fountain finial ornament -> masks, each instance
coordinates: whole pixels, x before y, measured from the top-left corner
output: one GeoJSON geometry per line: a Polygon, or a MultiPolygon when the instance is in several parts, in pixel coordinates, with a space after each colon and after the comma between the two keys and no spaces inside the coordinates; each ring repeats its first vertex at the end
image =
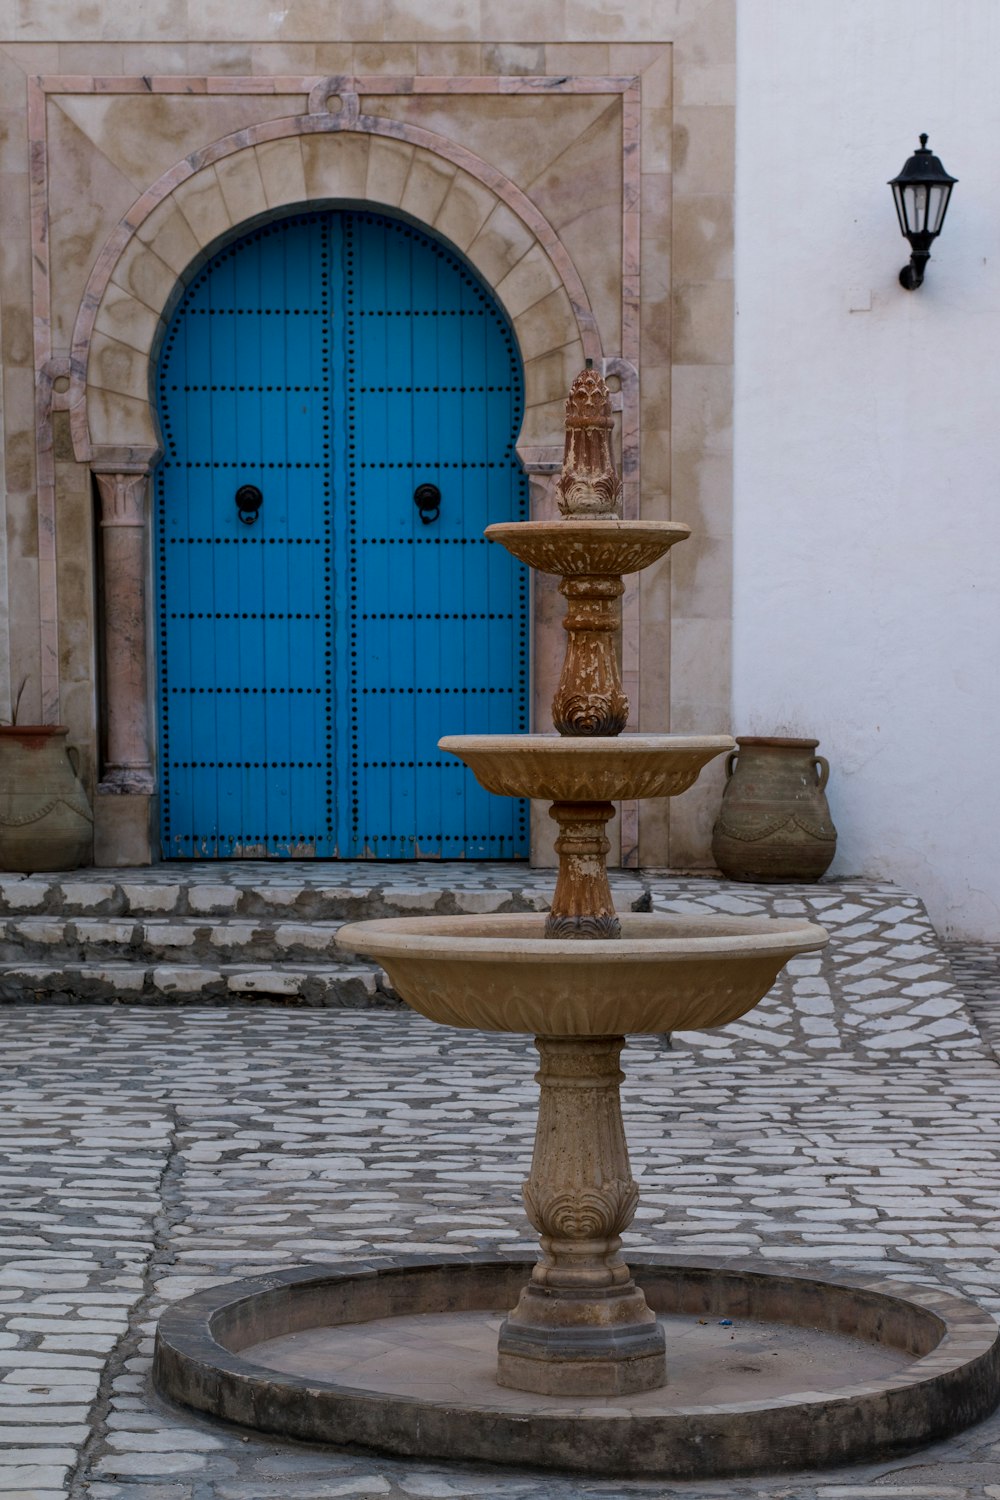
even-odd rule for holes
{"type": "MultiPolygon", "coordinates": [[[[630,706],[622,686],[615,643],[619,625],[619,599],[624,590],[620,574],[597,561],[589,536],[568,549],[560,547],[563,562],[560,589],[569,604],[564,624],[568,637],[565,661],[553,705],[553,723],[560,734],[571,736],[618,736],[626,726],[630,706]]],[[[565,521],[615,527],[620,521],[622,487],[610,448],[613,425],[610,390],[590,360],[573,382],[566,402],[564,463],[557,487],[559,506],[565,521]]]]}
{"type": "Polygon", "coordinates": [[[622,485],[615,468],[611,450],[613,419],[610,391],[604,379],[588,359],[587,366],[573,381],[566,404],[564,461],[557,487],[559,509],[564,516],[581,517],[585,516],[616,517],[621,515],[622,485]]]}

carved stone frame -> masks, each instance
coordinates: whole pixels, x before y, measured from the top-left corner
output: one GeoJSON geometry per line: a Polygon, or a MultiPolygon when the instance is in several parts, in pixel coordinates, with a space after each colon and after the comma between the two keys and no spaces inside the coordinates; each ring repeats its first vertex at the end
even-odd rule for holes
{"type": "MultiPolygon", "coordinates": [[[[551,481],[561,459],[561,402],[553,399],[550,355],[559,356],[564,391],[586,357],[619,382],[625,515],[639,515],[638,321],[639,317],[639,83],[635,77],[317,78],[43,78],[29,83],[35,271],[38,484],[43,700],[46,717],[58,717],[58,611],[55,584],[55,479],[51,414],[68,412],[75,458],[90,467],[99,490],[105,609],[98,650],[103,667],[105,743],[98,806],[97,862],[142,864],[154,858],[155,837],[150,822],[156,775],[150,687],[155,675],[144,591],[148,562],[148,479],[161,450],[149,388],[163,326],[186,280],[220,244],[264,219],[318,204],[370,203],[408,216],[448,239],[449,224],[369,191],[364,162],[370,149],[407,157],[464,184],[484,202],[484,224],[494,212],[516,216],[525,252],[507,275],[477,267],[509,314],[520,343],[531,328],[531,306],[521,306],[519,286],[526,264],[547,283],[557,331],[526,360],[526,415],[517,451],[532,480],[533,514],[549,514],[551,481]],[[295,93],[307,96],[303,114],[260,123],[210,143],[179,161],[139,196],[111,234],[96,261],[78,312],[69,360],[53,357],[50,343],[45,114],[46,94],[112,92],[295,93]],[[538,92],[619,94],[622,111],[621,349],[604,351],[585,288],[561,239],[527,195],[496,168],[457,143],[417,125],[360,112],[363,94],[538,92]],[[196,235],[200,257],[169,265],[170,220],[179,210],[196,235]],[[238,178],[259,186],[258,210],[234,224],[226,205],[227,189],[238,178]],[[305,141],[313,155],[313,181],[307,187],[300,164],[305,141]],[[125,343],[115,331],[144,325],[147,334],[125,343]],[[156,261],[161,277],[152,296],[148,268],[156,261]]],[[[623,677],[639,727],[639,591],[630,590],[624,602],[623,677]]],[[[533,663],[559,659],[558,620],[536,609],[533,663]]],[[[638,863],[637,806],[621,809],[622,863],[638,863]]],[[[542,670],[532,674],[536,717],[547,724],[551,684],[542,670]]],[[[451,241],[476,265],[476,246],[451,241]]]]}

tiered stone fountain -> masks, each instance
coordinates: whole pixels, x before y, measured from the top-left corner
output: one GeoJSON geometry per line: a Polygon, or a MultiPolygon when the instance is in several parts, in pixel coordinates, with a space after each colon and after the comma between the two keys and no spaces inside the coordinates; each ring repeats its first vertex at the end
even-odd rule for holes
{"type": "MultiPolygon", "coordinates": [[[[724,1026],[762,999],[789,958],[825,945],[824,929],[803,920],[616,914],[607,875],[605,829],[618,800],[678,795],[694,783],[705,763],[734,746],[729,736],[622,735],[629,709],[617,665],[618,604],[624,575],[648,567],[690,533],[684,524],[621,520],[609,392],[590,367],[575,380],[567,404],[565,461],[558,487],[562,520],[491,525],[486,534],[533,568],[559,576],[567,603],[565,664],[552,708],[557,735],[455,736],[441,740],[495,794],[547,800],[557,826],[558,877],[549,915],[427,917],[360,922],[340,930],[341,947],[378,958],[408,1005],[443,1025],[533,1034],[541,1059],[539,1124],[523,1200],[542,1252],[531,1269],[518,1257],[426,1257],[394,1266],[303,1267],[189,1298],[166,1314],[159,1328],[155,1380],[165,1395],[265,1431],[326,1441],[366,1443],[392,1452],[693,1476],[833,1462],[913,1445],[984,1415],[1000,1397],[1000,1348],[992,1320],[957,1300],[923,1290],[908,1298],[894,1285],[826,1281],[762,1268],[646,1259],[639,1287],[620,1251],[640,1195],[630,1170],[619,1097],[621,1052],[626,1035],[724,1026]],[[695,1313],[727,1313],[756,1328],[809,1326],[811,1339],[852,1334],[872,1347],[872,1361],[831,1363],[833,1389],[825,1390],[812,1363],[801,1374],[806,1391],[748,1385],[743,1399],[692,1406],[672,1401],[664,1322],[683,1344],[683,1323],[695,1313]],[[466,1401],[423,1399],[409,1387],[360,1385],[322,1374],[340,1329],[408,1315],[424,1319],[508,1308],[500,1329],[495,1384],[479,1382],[466,1401]],[[845,1367],[863,1376],[844,1388],[845,1367]]],[[[711,1368],[700,1371],[695,1389],[712,1388],[711,1368]]]]}
{"type": "Polygon", "coordinates": [[[620,1106],[620,1055],[626,1034],[722,1025],[762,999],[789,956],[825,945],[826,932],[811,923],[758,920],[693,922],[660,915],[617,916],[608,881],[606,828],[617,800],[677,795],[692,786],[704,764],[735,746],[729,736],[622,735],[630,712],[618,666],[619,605],[625,576],[648,567],[691,533],[685,524],[620,520],[621,490],[612,455],[613,417],[609,390],[598,372],[588,367],[575,379],[567,403],[564,466],[557,486],[562,519],[491,525],[485,534],[534,569],[559,576],[567,602],[565,662],[551,712],[558,735],[452,736],[439,747],[462,758],[490,793],[547,800],[557,826],[558,879],[547,917],[426,919],[365,922],[341,929],[340,945],[379,958],[402,997],[424,1015],[449,1025],[534,1033],[541,1060],[541,1100],[531,1173],[523,1191],[528,1217],[540,1236],[542,1256],[499,1337],[498,1383],[538,1394],[619,1395],[654,1389],[666,1381],[664,1333],[621,1257],[621,1235],[632,1221],[640,1193],[631,1176],[620,1106]]]}

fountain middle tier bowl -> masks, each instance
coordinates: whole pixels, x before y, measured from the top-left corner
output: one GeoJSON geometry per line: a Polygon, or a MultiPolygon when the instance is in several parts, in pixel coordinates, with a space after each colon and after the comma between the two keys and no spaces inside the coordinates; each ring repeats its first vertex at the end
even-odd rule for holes
{"type": "Polygon", "coordinates": [[[482,787],[494,794],[568,802],[595,802],[675,796],[690,788],[708,761],[736,747],[731,736],[629,735],[618,737],[567,737],[551,734],[507,734],[503,735],[451,735],[438,740],[439,748],[455,755],[471,768],[482,787]]]}
{"type": "Polygon", "coordinates": [[[546,939],[544,914],[399,918],[350,923],[336,934],[339,947],[378,959],[398,993],[414,1009],[433,1021],[452,1026],[560,1037],[622,1035],[717,1027],[737,1019],[762,999],[789,958],[824,947],[828,936],[822,927],[803,920],[756,917],[701,917],[634,913],[621,916],[621,939],[546,939]]]}
{"type": "Polygon", "coordinates": [[[485,536],[492,541],[498,541],[517,558],[535,570],[562,576],[620,576],[640,571],[655,562],[672,546],[690,536],[690,527],[682,523],[616,519],[612,518],[494,523],[485,529],[485,536]]]}

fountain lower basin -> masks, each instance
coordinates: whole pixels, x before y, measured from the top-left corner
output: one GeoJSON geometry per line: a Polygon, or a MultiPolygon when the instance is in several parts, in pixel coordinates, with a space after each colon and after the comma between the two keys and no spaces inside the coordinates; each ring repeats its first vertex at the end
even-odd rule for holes
{"type": "Polygon", "coordinates": [[[827,933],[814,923],[789,919],[692,917],[635,912],[621,916],[622,940],[545,938],[545,915],[426,917],[368,921],[341,927],[336,940],[343,949],[377,958],[406,1002],[431,1020],[452,1026],[563,1037],[593,1037],[717,1027],[736,1019],[759,1002],[789,958],[824,947],[827,933]]]}
{"type": "Polygon", "coordinates": [[[428,1256],[276,1270],[260,1278],[205,1289],[167,1308],[158,1330],[153,1380],[161,1396],[272,1437],[365,1448],[422,1460],[532,1465],[614,1476],[643,1475],[685,1480],[812,1468],[893,1456],[961,1430],[994,1410],[1000,1391],[1000,1334],[989,1313],[937,1289],[770,1264],[644,1254],[636,1269],[676,1352],[677,1384],[647,1395],[599,1400],[522,1396],[493,1384],[491,1350],[496,1318],[517,1300],[531,1271],[530,1259],[515,1253],[428,1256]],[[458,1344],[448,1344],[448,1321],[464,1320],[473,1327],[458,1329],[458,1344]],[[437,1330],[438,1344],[420,1353],[429,1327],[437,1330]],[[364,1377],[355,1372],[360,1352],[369,1356],[364,1377]],[[395,1327],[408,1323],[409,1336],[394,1343],[395,1327]]]}

